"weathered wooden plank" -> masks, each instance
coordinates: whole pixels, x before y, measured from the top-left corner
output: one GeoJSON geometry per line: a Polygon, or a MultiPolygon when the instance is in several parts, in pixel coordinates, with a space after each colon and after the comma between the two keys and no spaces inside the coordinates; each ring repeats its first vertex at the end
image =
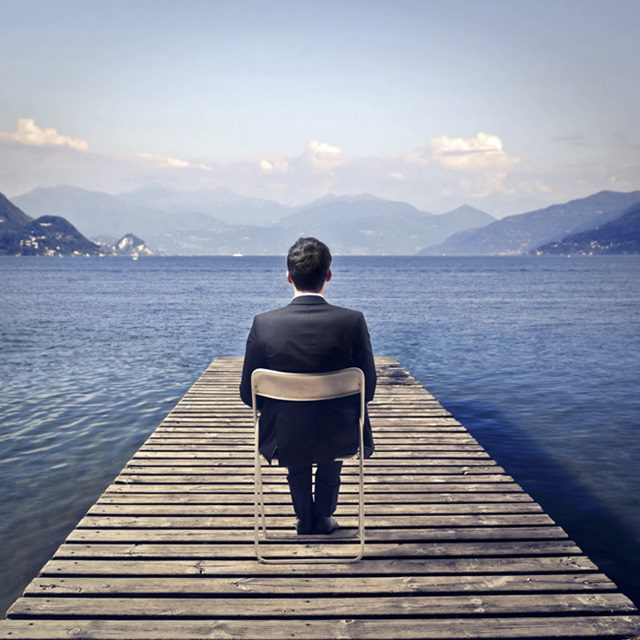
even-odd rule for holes
{"type": "MultiPolygon", "coordinates": [[[[180,438],[151,437],[146,442],[145,449],[152,445],[156,447],[167,446],[182,448],[182,445],[188,445],[188,448],[198,448],[202,444],[207,450],[242,451],[254,452],[250,443],[237,444],[232,447],[225,443],[220,443],[211,438],[202,438],[198,437],[180,438]]],[[[454,442],[452,443],[423,443],[381,444],[376,446],[376,455],[391,451],[406,451],[417,454],[421,454],[425,452],[444,451],[484,451],[476,442],[454,442]]]]}
{"type": "MultiPolygon", "coordinates": [[[[139,450],[131,460],[135,461],[149,459],[207,459],[213,464],[230,464],[236,466],[248,466],[253,463],[253,457],[247,456],[232,459],[227,456],[218,456],[206,451],[187,451],[179,449],[174,451],[159,451],[139,450]]],[[[486,457],[459,455],[454,452],[446,455],[436,454],[421,458],[413,459],[409,457],[383,460],[377,458],[372,462],[373,468],[386,464],[392,466],[402,466],[406,463],[410,465],[447,464],[470,465],[475,464],[483,465],[490,464],[491,459],[486,457]]],[[[368,460],[364,467],[366,472],[369,468],[368,460]]],[[[267,465],[262,466],[267,469],[267,465]]]]}
{"type": "MultiPolygon", "coordinates": [[[[425,515],[434,516],[438,515],[483,514],[523,514],[530,513],[546,515],[538,504],[532,502],[509,504],[498,503],[490,504],[477,503],[465,504],[369,504],[366,510],[367,516],[412,515],[425,515]]],[[[88,516],[120,516],[139,515],[160,516],[169,515],[192,516],[217,514],[247,516],[253,515],[253,505],[225,505],[214,507],[207,505],[187,505],[177,504],[155,505],[106,505],[98,503],[89,509],[88,516]]],[[[292,513],[290,504],[271,506],[268,510],[268,515],[285,515],[290,517],[292,513]]],[[[339,504],[336,516],[357,516],[356,505],[339,504]]]]}
{"type": "MultiPolygon", "coordinates": [[[[365,485],[386,484],[446,483],[467,482],[471,481],[476,484],[485,483],[497,484],[502,482],[513,483],[513,477],[497,473],[491,474],[442,474],[438,475],[427,473],[413,474],[405,473],[401,474],[390,472],[385,474],[371,473],[365,473],[364,479],[365,485]]],[[[219,474],[203,472],[199,473],[186,473],[178,469],[175,473],[156,473],[142,469],[136,469],[132,474],[124,471],[118,476],[118,480],[134,482],[205,482],[231,484],[254,483],[253,474],[227,473],[219,474]]],[[[282,474],[265,474],[263,481],[269,484],[286,484],[288,479],[282,474]]],[[[343,479],[344,484],[357,482],[356,475],[346,475],[343,479]]]]}
{"type": "MultiPolygon", "coordinates": [[[[457,542],[384,543],[373,542],[367,545],[366,558],[406,557],[419,558],[456,557],[557,555],[580,554],[581,550],[571,541],[543,541],[457,542]]],[[[174,558],[188,559],[231,558],[242,559],[255,558],[255,550],[251,544],[153,544],[139,543],[75,544],[63,543],[53,556],[57,559],[73,559],[174,558]]],[[[353,544],[307,542],[292,544],[276,543],[273,553],[276,557],[314,558],[324,555],[347,556],[353,553],[353,544]]]]}
{"type": "MultiPolygon", "coordinates": [[[[208,504],[212,505],[227,504],[238,504],[253,505],[253,493],[183,493],[159,491],[155,493],[136,492],[132,485],[112,485],[99,499],[97,504],[208,504]]],[[[369,493],[366,499],[367,505],[396,503],[431,504],[445,504],[500,503],[504,504],[517,503],[533,503],[532,497],[520,491],[520,493],[397,493],[392,494],[376,493],[369,493]]],[[[283,493],[270,493],[264,497],[267,504],[291,504],[290,496],[283,493]]],[[[340,505],[357,504],[357,494],[349,493],[340,496],[340,505]]]]}
{"type": "MultiPolygon", "coordinates": [[[[438,458],[429,460],[409,461],[383,460],[365,466],[365,474],[371,475],[390,474],[408,474],[413,475],[451,473],[463,474],[468,473],[485,473],[507,475],[505,470],[489,460],[476,459],[466,460],[457,460],[453,458],[438,458]]],[[[131,459],[122,470],[134,472],[138,470],[158,473],[157,467],[168,468],[179,468],[182,472],[186,469],[194,469],[198,472],[219,473],[254,474],[254,468],[249,460],[236,462],[223,459],[193,458],[178,458],[153,457],[131,459]]],[[[262,475],[286,475],[286,469],[275,465],[262,465],[262,475]]],[[[342,476],[358,475],[357,463],[351,461],[343,465],[342,476]]]]}
{"type": "MultiPolygon", "coordinates": [[[[399,419],[375,420],[375,428],[376,436],[384,437],[390,435],[401,437],[405,435],[416,436],[428,436],[441,435],[449,437],[462,437],[469,438],[469,434],[463,426],[434,424],[429,427],[429,422],[423,419],[416,419],[410,422],[404,423],[399,419]]],[[[232,422],[231,418],[223,418],[219,419],[212,415],[208,422],[192,424],[187,420],[182,420],[179,425],[165,421],[161,423],[163,428],[170,429],[208,430],[215,429],[216,433],[225,434],[234,434],[244,437],[250,436],[254,431],[254,427],[249,423],[241,421],[232,422]]]]}
{"type": "Polygon", "coordinates": [[[629,600],[620,594],[583,592],[579,594],[570,593],[558,594],[443,595],[402,597],[395,596],[375,597],[328,598],[319,596],[312,598],[268,598],[252,597],[250,603],[244,598],[190,598],[186,596],[175,598],[168,597],[159,599],[132,597],[124,598],[110,597],[90,598],[66,597],[62,598],[40,597],[27,597],[19,599],[10,610],[10,617],[37,616],[72,616],[85,618],[106,616],[118,618],[129,617],[147,617],[162,618],[183,617],[212,619],[246,617],[251,618],[264,616],[282,618],[310,616],[328,618],[388,616],[399,615],[410,617],[418,616],[520,614],[595,613],[632,612],[636,609],[629,600]]]}
{"type": "Polygon", "coordinates": [[[443,618],[417,619],[403,618],[400,624],[397,619],[332,619],[328,625],[303,619],[288,619],[285,624],[278,620],[149,620],[139,621],[117,620],[37,620],[37,625],[30,620],[8,620],[0,622],[0,637],[40,640],[65,640],[78,637],[96,640],[129,640],[135,638],[145,638],[149,640],[198,640],[204,638],[215,640],[238,638],[258,640],[378,640],[446,640],[510,638],[532,639],[532,631],[536,638],[617,638],[628,637],[636,632],[640,624],[640,618],[636,614],[615,616],[550,616],[493,618],[443,618]]]}
{"type": "MultiPolygon", "coordinates": [[[[519,485],[512,483],[486,483],[478,484],[471,482],[443,483],[416,483],[410,484],[374,484],[367,488],[367,494],[374,492],[381,494],[414,493],[436,493],[440,495],[450,493],[471,494],[503,492],[506,496],[521,491],[519,485]]],[[[136,482],[119,478],[114,481],[113,490],[142,492],[146,491],[153,492],[206,493],[253,493],[253,487],[252,483],[204,483],[200,481],[188,483],[161,482],[156,478],[150,478],[148,482],[142,477],[138,477],[136,482]]],[[[341,496],[357,492],[357,483],[343,482],[340,491],[341,496]]],[[[289,494],[288,487],[284,484],[270,484],[268,492],[289,494]]]]}
{"type": "MultiPolygon", "coordinates": [[[[254,525],[252,516],[245,516],[221,514],[211,514],[206,516],[173,515],[169,516],[134,515],[106,516],[86,516],[79,522],[78,527],[87,528],[212,528],[252,529],[254,525]]],[[[509,526],[542,526],[555,524],[548,515],[544,514],[503,514],[489,515],[485,514],[433,516],[415,515],[367,516],[367,528],[372,529],[376,528],[407,527],[440,527],[490,526],[494,527],[509,526]]],[[[293,513],[284,513],[280,515],[267,515],[269,527],[288,529],[292,527],[294,522],[293,513]]],[[[340,524],[346,528],[356,528],[358,520],[357,516],[340,516],[340,524]]]]}
{"type": "Polygon", "coordinates": [[[180,594],[233,595],[237,596],[267,594],[301,597],[319,595],[411,594],[458,593],[462,592],[503,593],[616,591],[616,585],[601,573],[579,573],[573,574],[463,575],[451,576],[361,576],[357,578],[346,576],[261,576],[243,577],[223,576],[202,578],[201,576],[163,578],[151,577],[107,578],[102,577],[64,578],[51,577],[34,579],[25,591],[25,595],[69,596],[111,595],[121,597],[127,595],[176,595],[180,594]]]}
{"type": "MultiPolygon", "coordinates": [[[[367,529],[367,540],[371,543],[377,542],[456,541],[515,540],[523,541],[568,539],[567,535],[561,528],[549,525],[542,526],[492,527],[455,527],[390,529],[367,529]]],[[[75,528],[67,538],[67,542],[78,543],[133,542],[137,543],[148,542],[186,543],[203,542],[227,543],[252,542],[254,534],[252,530],[206,529],[180,528],[180,522],[173,527],[167,528],[75,528]]],[[[343,528],[327,538],[326,543],[337,543],[346,539],[352,541],[357,535],[357,528],[343,528]]],[[[294,538],[293,526],[287,530],[278,532],[283,536],[289,535],[289,542],[312,540],[318,540],[312,537],[294,538]]]]}
{"type": "MultiPolygon", "coordinates": [[[[365,473],[380,473],[404,471],[411,473],[419,473],[423,471],[454,473],[474,472],[507,473],[492,460],[468,460],[461,463],[453,459],[441,459],[422,460],[417,463],[411,461],[379,460],[371,462],[367,461],[365,473]]],[[[156,467],[191,467],[206,468],[227,472],[232,469],[236,469],[238,473],[253,473],[254,467],[250,461],[238,462],[232,462],[227,460],[200,458],[133,458],[126,464],[125,469],[150,469],[156,467]]],[[[343,466],[342,476],[358,473],[356,464],[348,463],[343,466]]],[[[274,473],[286,473],[285,469],[274,465],[263,467],[263,474],[274,473]]]]}
{"type": "Polygon", "coordinates": [[[309,575],[352,576],[374,575],[378,576],[391,575],[474,575],[483,574],[508,575],[526,573],[556,574],[597,572],[597,567],[584,555],[528,556],[502,557],[496,556],[441,557],[421,558],[366,557],[364,561],[355,564],[335,563],[320,564],[302,563],[293,565],[277,564],[258,564],[252,559],[171,559],[160,556],[151,559],[119,558],[116,563],[111,559],[75,559],[53,558],[44,567],[40,575],[47,576],[178,576],[193,575],[202,576],[229,575],[249,577],[279,575],[290,576],[309,575]]]}
{"type": "MultiPolygon", "coordinates": [[[[477,455],[478,453],[483,454],[482,450],[475,445],[459,446],[449,444],[445,445],[425,446],[419,449],[396,446],[387,447],[376,451],[377,456],[376,460],[402,459],[407,461],[410,466],[420,466],[421,460],[432,460],[443,459],[447,460],[458,459],[463,461],[459,464],[464,464],[464,459],[478,459],[489,460],[486,455],[477,455]]],[[[200,445],[183,445],[167,442],[160,444],[152,443],[145,445],[143,451],[169,452],[174,451],[200,451],[212,454],[212,459],[219,459],[240,458],[248,462],[254,459],[253,450],[245,445],[230,447],[223,444],[212,442],[200,445]]],[[[266,469],[277,467],[264,464],[266,469]]],[[[370,470],[367,465],[366,471],[370,470]]]]}

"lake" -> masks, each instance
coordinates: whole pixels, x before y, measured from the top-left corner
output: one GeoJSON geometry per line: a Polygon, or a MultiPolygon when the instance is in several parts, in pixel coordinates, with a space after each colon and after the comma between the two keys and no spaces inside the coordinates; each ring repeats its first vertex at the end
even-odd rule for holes
{"type": "MultiPolygon", "coordinates": [[[[327,296],[330,302],[364,311],[376,354],[395,356],[430,390],[628,595],[640,602],[640,361],[640,256],[572,258],[554,257],[336,257],[327,296]]],[[[288,303],[290,296],[282,257],[75,258],[1,257],[0,262],[0,378],[3,387],[0,408],[0,569],[0,611],[4,612],[155,427],[215,356],[242,353],[253,314],[288,303]]]]}

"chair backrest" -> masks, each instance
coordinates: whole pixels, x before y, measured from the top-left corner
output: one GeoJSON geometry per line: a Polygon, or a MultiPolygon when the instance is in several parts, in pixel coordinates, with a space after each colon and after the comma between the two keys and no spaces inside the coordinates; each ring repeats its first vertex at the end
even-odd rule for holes
{"type": "Polygon", "coordinates": [[[260,396],[280,400],[303,401],[313,401],[333,399],[358,394],[364,395],[364,374],[360,368],[352,367],[336,371],[323,373],[293,373],[262,369],[254,370],[251,377],[253,397],[260,396]]]}

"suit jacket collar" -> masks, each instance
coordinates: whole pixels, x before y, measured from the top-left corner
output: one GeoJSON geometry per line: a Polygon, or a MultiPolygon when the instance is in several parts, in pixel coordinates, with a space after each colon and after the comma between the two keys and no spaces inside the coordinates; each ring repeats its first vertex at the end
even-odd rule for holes
{"type": "Polygon", "coordinates": [[[328,304],[326,300],[322,297],[317,295],[300,295],[293,298],[289,304],[292,305],[317,305],[328,304]]]}

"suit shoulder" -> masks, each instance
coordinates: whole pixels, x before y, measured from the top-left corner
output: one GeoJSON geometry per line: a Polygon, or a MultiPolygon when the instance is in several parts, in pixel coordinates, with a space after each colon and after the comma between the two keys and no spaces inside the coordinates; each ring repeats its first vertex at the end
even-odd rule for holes
{"type": "Polygon", "coordinates": [[[284,313],[286,313],[288,307],[286,306],[281,307],[265,311],[255,315],[254,318],[254,322],[258,324],[275,320],[284,313]]]}
{"type": "Polygon", "coordinates": [[[359,320],[364,317],[363,313],[361,311],[335,305],[329,304],[329,307],[336,313],[340,314],[346,318],[349,318],[354,320],[359,320]]]}
{"type": "Polygon", "coordinates": [[[342,313],[349,314],[356,316],[360,316],[363,315],[361,311],[353,309],[346,307],[336,305],[329,303],[327,303],[329,307],[342,313]]]}

